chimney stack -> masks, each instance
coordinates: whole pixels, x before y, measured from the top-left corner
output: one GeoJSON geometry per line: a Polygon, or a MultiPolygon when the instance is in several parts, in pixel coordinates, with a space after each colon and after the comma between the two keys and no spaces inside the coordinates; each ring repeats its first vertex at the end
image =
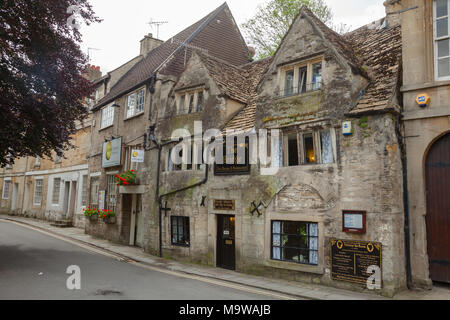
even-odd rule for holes
{"type": "Polygon", "coordinates": [[[141,40],[140,44],[140,54],[144,56],[145,57],[149,52],[158,47],[163,43],[163,41],[152,37],[154,36],[150,33],[149,34],[145,36],[143,40],[141,40]]]}
{"type": "Polygon", "coordinates": [[[386,14],[386,22],[387,26],[392,27],[394,27],[401,24],[401,14],[398,12],[403,9],[402,8],[401,0],[386,0],[384,3],[386,14]]]}
{"type": "Polygon", "coordinates": [[[96,66],[88,64],[85,72],[85,76],[89,81],[93,81],[98,79],[102,77],[102,73],[99,66],[96,66]]]}

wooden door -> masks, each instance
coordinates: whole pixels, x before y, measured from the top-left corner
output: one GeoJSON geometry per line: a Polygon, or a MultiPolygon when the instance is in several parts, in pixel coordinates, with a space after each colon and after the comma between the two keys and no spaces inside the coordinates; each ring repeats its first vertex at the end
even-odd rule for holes
{"type": "Polygon", "coordinates": [[[426,164],[426,181],[427,203],[427,214],[426,219],[427,229],[428,251],[430,266],[430,276],[433,281],[450,283],[450,134],[447,134],[436,142],[432,147],[427,157],[426,164]]]}
{"type": "Polygon", "coordinates": [[[217,249],[217,266],[226,269],[235,270],[235,216],[218,215],[218,222],[217,249]]]}

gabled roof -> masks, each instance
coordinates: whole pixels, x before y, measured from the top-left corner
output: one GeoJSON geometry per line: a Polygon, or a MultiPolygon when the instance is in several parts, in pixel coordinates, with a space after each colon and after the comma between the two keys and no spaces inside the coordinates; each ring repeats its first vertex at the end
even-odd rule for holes
{"type": "MultiPolygon", "coordinates": [[[[188,44],[208,50],[212,54],[235,64],[241,64],[248,61],[248,48],[229,10],[228,5],[225,3],[205,17],[176,35],[153,50],[141,61],[139,62],[124,75],[104,98],[97,104],[96,109],[97,109],[113,101],[117,98],[134,90],[141,86],[146,82],[157,72],[164,74],[178,76],[184,69],[185,53],[183,44],[188,44]]],[[[188,48],[187,51],[186,62],[190,57],[192,50],[188,48]]]]}
{"type": "Polygon", "coordinates": [[[401,80],[402,45],[401,30],[401,26],[387,27],[383,28],[384,19],[362,27],[345,35],[345,38],[353,44],[354,51],[362,60],[368,71],[370,78],[370,82],[361,98],[349,114],[352,115],[357,115],[369,113],[393,111],[399,112],[399,106],[395,105],[395,99],[399,89],[399,84],[401,80]]]}
{"type": "Polygon", "coordinates": [[[233,130],[240,130],[247,131],[253,129],[255,125],[257,100],[258,96],[257,91],[258,85],[264,75],[269,67],[273,60],[273,56],[272,57],[257,61],[241,66],[240,69],[242,69],[246,79],[245,83],[248,88],[248,97],[246,106],[224,126],[226,131],[228,129],[233,130]]]}

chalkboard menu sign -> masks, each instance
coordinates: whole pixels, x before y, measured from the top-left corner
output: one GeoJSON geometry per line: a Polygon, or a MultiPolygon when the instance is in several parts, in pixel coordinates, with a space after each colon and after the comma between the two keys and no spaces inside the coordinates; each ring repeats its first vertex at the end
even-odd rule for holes
{"type": "Polygon", "coordinates": [[[359,241],[341,240],[331,239],[331,259],[332,279],[361,284],[366,285],[368,278],[373,274],[368,274],[367,271],[370,266],[376,266],[380,268],[380,274],[382,274],[382,243],[359,241]]]}

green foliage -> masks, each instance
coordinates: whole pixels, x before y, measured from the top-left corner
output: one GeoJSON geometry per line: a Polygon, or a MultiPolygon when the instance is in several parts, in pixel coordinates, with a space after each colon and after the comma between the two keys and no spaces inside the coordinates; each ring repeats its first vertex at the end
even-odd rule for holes
{"type": "Polygon", "coordinates": [[[364,129],[367,129],[368,127],[368,118],[367,116],[364,116],[359,120],[358,125],[358,126],[364,129]]]}
{"type": "Polygon", "coordinates": [[[248,41],[256,46],[257,56],[260,59],[271,56],[275,53],[283,38],[289,29],[295,18],[297,16],[302,5],[306,5],[317,17],[327,24],[331,24],[332,16],[331,10],[326,4],[324,0],[271,0],[265,5],[259,6],[256,15],[241,26],[243,29],[248,41]]]}

